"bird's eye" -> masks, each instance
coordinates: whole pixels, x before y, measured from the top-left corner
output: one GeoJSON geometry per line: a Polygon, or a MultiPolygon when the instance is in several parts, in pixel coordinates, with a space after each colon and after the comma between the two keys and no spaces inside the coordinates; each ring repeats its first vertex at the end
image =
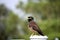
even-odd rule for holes
{"type": "Polygon", "coordinates": [[[32,17],[27,17],[30,18],[32,17]]]}

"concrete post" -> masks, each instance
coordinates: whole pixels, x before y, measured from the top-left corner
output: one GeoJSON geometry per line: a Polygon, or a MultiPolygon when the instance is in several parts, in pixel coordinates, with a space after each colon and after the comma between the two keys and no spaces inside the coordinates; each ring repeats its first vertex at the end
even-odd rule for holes
{"type": "Polygon", "coordinates": [[[59,40],[60,39],[56,37],[55,40],[59,40]]]}
{"type": "Polygon", "coordinates": [[[45,36],[33,35],[35,36],[30,36],[30,40],[47,40],[48,38],[49,37],[45,36]]]}

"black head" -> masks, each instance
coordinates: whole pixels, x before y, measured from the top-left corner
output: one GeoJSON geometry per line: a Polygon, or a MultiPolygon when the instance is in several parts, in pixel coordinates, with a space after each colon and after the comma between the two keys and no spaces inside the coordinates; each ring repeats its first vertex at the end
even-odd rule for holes
{"type": "Polygon", "coordinates": [[[31,16],[28,17],[28,22],[32,21],[33,20],[35,19],[31,16]]]}

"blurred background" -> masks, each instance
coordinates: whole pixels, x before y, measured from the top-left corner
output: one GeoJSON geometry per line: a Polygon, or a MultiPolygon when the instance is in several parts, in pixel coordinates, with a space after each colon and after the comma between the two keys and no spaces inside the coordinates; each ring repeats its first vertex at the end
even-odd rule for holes
{"type": "Polygon", "coordinates": [[[28,29],[28,25],[27,18],[29,16],[33,16],[35,19],[35,21],[43,32],[47,37],[48,35],[48,40],[55,40],[55,38],[58,38],[60,40],[60,0],[0,0],[0,40],[5,40],[9,39],[7,40],[12,39],[22,39],[29,40],[29,38],[32,32],[28,29]]]}

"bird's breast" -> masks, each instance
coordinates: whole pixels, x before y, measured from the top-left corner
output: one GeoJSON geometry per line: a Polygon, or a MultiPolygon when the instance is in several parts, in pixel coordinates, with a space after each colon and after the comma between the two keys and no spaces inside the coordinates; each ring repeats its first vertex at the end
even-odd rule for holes
{"type": "Polygon", "coordinates": [[[33,24],[29,24],[29,27],[33,27],[33,24]]]}

